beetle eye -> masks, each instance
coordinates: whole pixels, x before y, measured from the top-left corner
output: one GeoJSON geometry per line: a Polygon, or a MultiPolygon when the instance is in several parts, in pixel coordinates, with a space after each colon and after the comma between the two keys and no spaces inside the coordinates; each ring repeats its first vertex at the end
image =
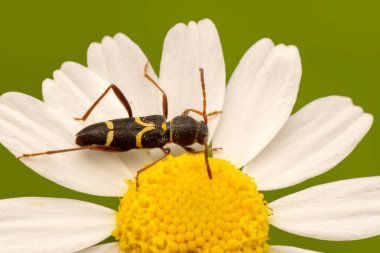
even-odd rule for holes
{"type": "Polygon", "coordinates": [[[198,129],[197,142],[201,144],[203,144],[204,140],[208,137],[208,128],[206,124],[202,121],[199,121],[198,124],[198,129]]]}

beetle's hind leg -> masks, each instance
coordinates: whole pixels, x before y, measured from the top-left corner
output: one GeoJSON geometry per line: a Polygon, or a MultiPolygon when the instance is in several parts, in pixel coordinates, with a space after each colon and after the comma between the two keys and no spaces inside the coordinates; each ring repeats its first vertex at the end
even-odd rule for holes
{"type": "Polygon", "coordinates": [[[164,152],[164,156],[160,158],[154,162],[143,168],[137,171],[136,178],[136,190],[138,190],[139,186],[139,176],[140,174],[148,169],[157,163],[165,158],[169,155],[170,155],[171,151],[169,148],[162,148],[160,149],[164,152]]]}
{"type": "Polygon", "coordinates": [[[101,95],[92,105],[81,118],[74,118],[77,120],[81,121],[85,121],[89,116],[94,109],[105,96],[111,89],[113,90],[115,94],[118,99],[122,104],[128,113],[129,117],[131,117],[133,116],[131,107],[127,99],[122,92],[115,84],[111,84],[101,95]]]}
{"type": "Polygon", "coordinates": [[[45,155],[50,155],[59,153],[63,153],[77,151],[89,149],[90,150],[96,150],[110,152],[119,152],[124,151],[119,149],[105,146],[97,145],[89,145],[91,146],[86,146],[74,148],[58,150],[47,151],[43,152],[37,153],[24,154],[16,158],[19,159],[30,157],[45,155]]]}
{"type": "Polygon", "coordinates": [[[167,96],[165,92],[158,84],[148,73],[149,62],[147,62],[144,68],[144,74],[145,78],[149,80],[162,94],[162,104],[163,116],[164,116],[166,120],[168,116],[168,101],[167,96]]]}

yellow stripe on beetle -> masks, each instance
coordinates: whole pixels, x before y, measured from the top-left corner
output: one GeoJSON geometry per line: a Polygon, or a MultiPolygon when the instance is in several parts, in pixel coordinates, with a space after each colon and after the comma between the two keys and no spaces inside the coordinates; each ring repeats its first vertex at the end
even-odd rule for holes
{"type": "Polygon", "coordinates": [[[113,122],[111,121],[105,121],[105,123],[107,127],[109,130],[113,130],[114,128],[113,122]]]}
{"type": "Polygon", "coordinates": [[[156,128],[155,124],[153,123],[147,123],[142,121],[140,117],[136,117],[135,120],[135,122],[144,127],[136,136],[136,147],[141,148],[143,148],[142,144],[142,140],[143,134],[147,132],[156,128]]]}
{"type": "Polygon", "coordinates": [[[112,121],[105,121],[105,123],[107,127],[109,130],[107,134],[107,136],[105,146],[109,147],[111,144],[113,140],[114,136],[114,130],[113,132],[114,126],[112,121]]]}
{"type": "Polygon", "coordinates": [[[136,147],[141,148],[143,148],[142,143],[142,138],[144,133],[155,129],[155,127],[146,127],[140,131],[136,136],[136,147]]]}
{"type": "Polygon", "coordinates": [[[107,137],[106,141],[105,146],[108,146],[106,147],[110,146],[113,140],[114,135],[114,131],[112,130],[107,133],[107,137]]]}
{"type": "Polygon", "coordinates": [[[140,118],[141,117],[136,117],[135,120],[135,122],[145,127],[151,127],[155,128],[155,124],[151,123],[147,123],[142,121],[140,118]]]}

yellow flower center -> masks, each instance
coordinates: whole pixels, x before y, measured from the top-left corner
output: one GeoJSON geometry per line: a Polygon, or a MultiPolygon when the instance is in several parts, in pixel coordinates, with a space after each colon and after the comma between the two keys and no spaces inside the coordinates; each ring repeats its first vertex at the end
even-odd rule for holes
{"type": "Polygon", "coordinates": [[[262,194],[258,192],[255,184],[252,179],[225,160],[210,157],[210,166],[212,171],[213,179],[208,178],[203,155],[191,155],[185,154],[178,157],[169,156],[166,160],[158,163],[140,175],[140,186],[137,192],[134,181],[128,181],[129,189],[121,200],[117,217],[117,226],[113,233],[114,237],[119,241],[120,252],[254,252],[261,253],[269,251],[267,242],[269,227],[268,220],[269,210],[262,194]]]}

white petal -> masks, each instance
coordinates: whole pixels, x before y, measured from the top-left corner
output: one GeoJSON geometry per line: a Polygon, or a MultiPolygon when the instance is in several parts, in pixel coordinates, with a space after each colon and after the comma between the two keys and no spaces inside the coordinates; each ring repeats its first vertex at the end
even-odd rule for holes
{"type": "MultiPolygon", "coordinates": [[[[109,83],[115,83],[122,91],[130,103],[135,116],[143,116],[155,114],[159,114],[160,110],[158,106],[159,96],[159,92],[144,76],[144,68],[148,60],[147,58],[138,46],[124,34],[119,33],[112,37],[104,37],[101,43],[92,43],[88,50],[88,55],[87,59],[89,68],[93,70],[109,83]]],[[[150,67],[149,73],[154,79],[158,79],[150,67]]]]}
{"type": "Polygon", "coordinates": [[[119,250],[118,243],[106,243],[108,244],[103,244],[91,247],[87,249],[77,252],[78,253],[119,253],[119,250]]]}
{"type": "Polygon", "coordinates": [[[296,99],[301,75],[301,66],[299,53],[296,47],[280,45],[273,47],[273,43],[268,39],[263,39],[251,47],[243,57],[233,74],[228,84],[222,117],[213,141],[214,147],[222,147],[223,150],[215,153],[215,156],[224,158],[231,161],[238,167],[244,166],[251,160],[268,144],[281,128],[288,118],[291,112],[296,99]]]}
{"type": "Polygon", "coordinates": [[[303,249],[294,247],[286,246],[270,246],[270,251],[273,253],[322,253],[320,252],[308,250],[303,249]]]}
{"type": "Polygon", "coordinates": [[[295,234],[319,239],[336,241],[355,240],[371,237],[380,234],[380,177],[367,177],[340,181],[317,186],[289,195],[273,202],[269,205],[273,209],[274,215],[270,217],[270,223],[275,226],[281,229],[295,234]]]}
{"type": "Polygon", "coordinates": [[[347,156],[355,147],[369,130],[371,126],[373,119],[371,115],[364,113],[360,107],[354,106],[349,98],[333,96],[318,99],[310,103],[293,115],[290,118],[278,134],[266,148],[256,157],[244,167],[244,171],[255,178],[255,181],[261,190],[272,190],[291,186],[323,173],[332,168],[347,156]]]}
{"type": "MultiPolygon", "coordinates": [[[[225,90],[225,68],[223,55],[218,33],[213,23],[206,18],[198,23],[190,22],[187,26],[181,23],[173,27],[168,33],[165,39],[160,70],[160,84],[166,92],[168,96],[169,108],[169,118],[182,114],[184,110],[190,108],[202,111],[202,92],[200,78],[199,67],[204,69],[207,103],[207,111],[209,112],[222,110],[225,90]]],[[[220,116],[209,117],[209,142],[211,140],[220,116]]],[[[203,119],[192,113],[190,115],[197,119],[203,119]]]]}
{"type": "MultiPolygon", "coordinates": [[[[46,79],[43,83],[43,89],[44,101],[48,104],[68,113],[73,117],[80,118],[111,84],[100,77],[92,71],[82,65],[72,62],[67,62],[62,65],[60,70],[54,72],[54,80],[46,79]]],[[[95,108],[86,122],[86,125],[106,120],[124,117],[128,117],[127,112],[111,90],[102,100],[100,104],[95,108]]]]}
{"type": "MultiPolygon", "coordinates": [[[[32,97],[19,93],[6,93],[0,97],[0,142],[11,151],[14,155],[19,156],[25,153],[32,153],[76,147],[75,141],[75,135],[80,129],[82,125],[74,120],[67,114],[51,107],[32,97]]],[[[73,152],[26,158],[20,160],[36,172],[45,177],[61,185],[81,192],[104,196],[122,196],[127,188],[124,180],[134,176],[126,167],[118,157],[113,154],[96,151],[79,151],[73,152]]]]}
{"type": "Polygon", "coordinates": [[[0,200],[0,252],[5,253],[18,253],[22,252],[35,253],[49,253],[53,252],[66,253],[71,253],[86,248],[99,242],[108,237],[112,232],[115,227],[115,219],[113,210],[97,205],[91,203],[67,199],[43,198],[35,198],[20,198],[0,200]]]}

